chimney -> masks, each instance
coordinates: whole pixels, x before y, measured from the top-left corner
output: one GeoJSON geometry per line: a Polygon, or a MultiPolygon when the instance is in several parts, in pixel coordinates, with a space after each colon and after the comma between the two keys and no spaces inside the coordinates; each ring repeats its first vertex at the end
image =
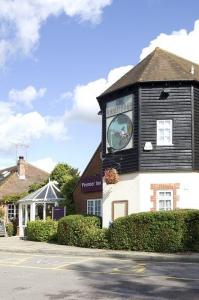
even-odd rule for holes
{"type": "Polygon", "coordinates": [[[19,179],[23,179],[23,181],[26,177],[25,176],[25,164],[26,164],[23,156],[19,156],[19,159],[17,164],[17,168],[19,179]]]}

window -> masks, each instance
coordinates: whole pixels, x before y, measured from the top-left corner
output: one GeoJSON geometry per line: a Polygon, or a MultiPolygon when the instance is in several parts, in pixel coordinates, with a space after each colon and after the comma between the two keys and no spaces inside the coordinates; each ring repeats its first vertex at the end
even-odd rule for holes
{"type": "Polygon", "coordinates": [[[11,221],[13,219],[18,217],[18,206],[17,206],[14,204],[8,204],[8,220],[11,221]]]}
{"type": "Polygon", "coordinates": [[[157,191],[157,198],[158,204],[157,202],[157,207],[159,211],[163,211],[172,210],[173,208],[173,191],[170,191],[167,190],[163,191],[157,191]]]}
{"type": "Polygon", "coordinates": [[[87,200],[87,214],[101,216],[101,200],[97,200],[99,199],[95,200],[87,200]]]}
{"type": "Polygon", "coordinates": [[[157,120],[157,145],[172,145],[172,120],[157,120]]]}

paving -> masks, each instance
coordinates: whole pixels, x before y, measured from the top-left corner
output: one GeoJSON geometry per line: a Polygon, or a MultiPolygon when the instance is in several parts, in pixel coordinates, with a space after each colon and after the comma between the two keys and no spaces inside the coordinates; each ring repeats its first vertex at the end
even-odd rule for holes
{"type": "Polygon", "coordinates": [[[21,239],[18,237],[0,237],[0,251],[14,253],[24,253],[47,254],[59,255],[78,256],[100,257],[121,258],[130,258],[137,261],[153,261],[184,262],[194,262],[199,263],[199,253],[185,253],[173,254],[151,253],[144,252],[126,251],[121,251],[101,249],[93,249],[74,247],[67,246],[48,243],[38,242],[29,241],[21,239]]]}
{"type": "Polygon", "coordinates": [[[112,299],[117,300],[121,299],[150,300],[159,299],[157,300],[173,299],[188,300],[186,299],[199,300],[199,272],[198,263],[182,262],[175,262],[135,261],[132,259],[125,259],[105,257],[61,255],[26,253],[11,253],[2,251],[0,254],[0,275],[1,281],[0,300],[45,300],[66,299],[70,300],[83,299],[93,300],[94,299],[112,299]]]}

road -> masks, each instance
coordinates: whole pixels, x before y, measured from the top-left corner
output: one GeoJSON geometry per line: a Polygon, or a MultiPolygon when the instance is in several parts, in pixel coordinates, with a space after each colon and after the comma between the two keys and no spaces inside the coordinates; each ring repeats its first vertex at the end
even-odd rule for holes
{"type": "Polygon", "coordinates": [[[27,300],[82,299],[135,299],[139,300],[146,299],[193,299],[191,300],[199,299],[199,264],[195,263],[141,262],[136,262],[130,259],[122,259],[87,257],[57,256],[51,255],[14,254],[1,252],[0,257],[0,300],[27,300]]]}

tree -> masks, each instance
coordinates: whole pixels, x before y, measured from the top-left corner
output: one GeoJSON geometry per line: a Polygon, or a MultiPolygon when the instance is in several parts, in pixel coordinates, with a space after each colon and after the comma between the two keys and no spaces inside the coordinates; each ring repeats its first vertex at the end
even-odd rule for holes
{"type": "Polygon", "coordinates": [[[53,180],[57,181],[62,194],[65,200],[64,201],[64,205],[66,206],[66,210],[67,214],[75,213],[74,212],[74,211],[73,191],[78,181],[80,176],[79,174],[79,170],[74,168],[69,165],[65,163],[59,163],[54,169],[50,175],[50,179],[53,180]]]}
{"type": "Polygon", "coordinates": [[[37,190],[41,188],[42,187],[47,184],[48,180],[44,180],[46,181],[38,183],[33,183],[33,184],[29,186],[28,190],[28,194],[32,193],[37,190]]]}

